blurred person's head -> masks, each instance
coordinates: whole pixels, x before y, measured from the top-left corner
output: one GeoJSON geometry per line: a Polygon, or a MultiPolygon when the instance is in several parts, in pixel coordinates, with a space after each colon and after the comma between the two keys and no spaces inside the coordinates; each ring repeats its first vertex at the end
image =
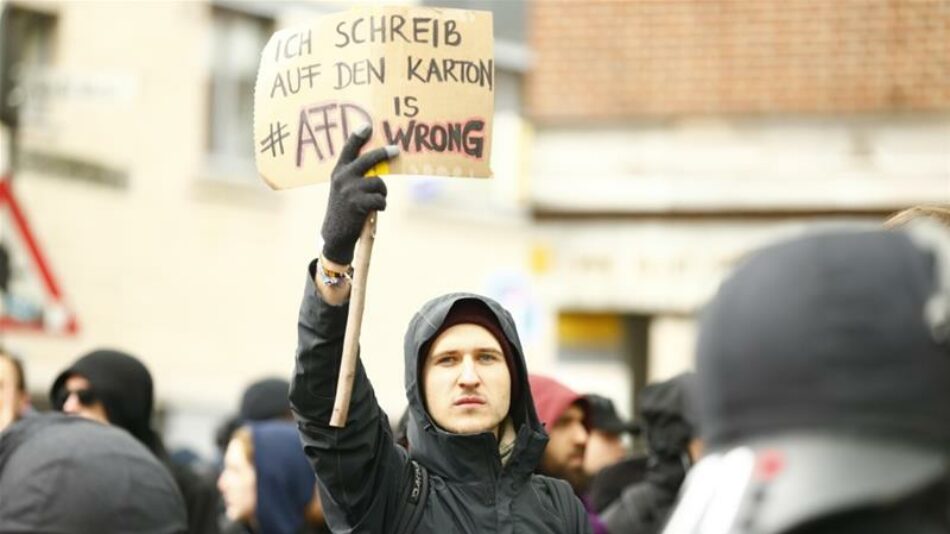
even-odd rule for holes
{"type": "Polygon", "coordinates": [[[450,310],[441,325],[429,341],[423,347],[425,354],[421,369],[425,407],[432,420],[442,429],[455,434],[472,434],[491,432],[499,436],[502,423],[507,418],[512,401],[513,382],[509,365],[511,349],[497,317],[484,303],[474,299],[459,300],[450,310]]]}
{"type": "Polygon", "coordinates": [[[690,474],[686,490],[666,530],[671,534],[796,533],[950,532],[947,513],[950,445],[950,238],[946,230],[932,223],[902,231],[863,229],[825,231],[770,246],[749,257],[723,284],[702,317],[697,351],[697,397],[708,452],[690,474]]]}
{"type": "Polygon", "coordinates": [[[242,420],[248,422],[278,419],[292,420],[288,395],[290,385],[287,379],[272,377],[258,380],[247,386],[242,395],[240,404],[239,415],[242,420]]]}
{"type": "Polygon", "coordinates": [[[250,526],[256,531],[279,534],[289,534],[297,532],[305,522],[316,498],[314,473],[303,452],[295,425],[291,422],[275,420],[248,424],[235,431],[225,453],[224,468],[218,479],[218,487],[224,500],[226,516],[231,520],[250,526]]]}
{"type": "Polygon", "coordinates": [[[116,428],[61,414],[41,414],[21,420],[7,429],[0,444],[0,532],[63,532],[102,533],[123,532],[147,534],[184,534],[187,528],[185,503],[170,473],[146,448],[127,433],[116,428]]]}
{"type": "Polygon", "coordinates": [[[576,492],[582,491],[587,481],[584,465],[585,451],[589,436],[588,421],[588,404],[585,398],[558,381],[548,377],[533,374],[528,377],[537,412],[549,436],[549,440],[539,467],[540,473],[569,481],[576,492]]]}
{"type": "Polygon", "coordinates": [[[616,500],[601,511],[600,515],[609,532],[632,532],[654,534],[660,532],[674,506],[684,480],[692,463],[690,448],[695,434],[693,398],[694,381],[692,373],[685,373],[668,380],[648,384],[638,395],[638,404],[642,426],[649,448],[643,479],[624,488],[616,500]]]}
{"type": "Polygon", "coordinates": [[[220,452],[223,455],[235,430],[247,423],[271,420],[292,420],[288,395],[290,385],[287,380],[275,377],[270,377],[257,380],[249,384],[242,392],[237,414],[228,417],[220,423],[216,429],[214,438],[220,452]]]}
{"type": "Polygon", "coordinates": [[[99,349],[84,355],[58,376],[51,387],[50,396],[53,408],[58,411],[117,426],[126,430],[156,453],[161,447],[157,436],[151,428],[151,421],[153,405],[153,385],[151,375],[143,363],[133,356],[117,350],[99,349]]]}
{"type": "Polygon", "coordinates": [[[218,479],[217,485],[222,495],[227,517],[233,521],[250,522],[253,518],[257,502],[256,473],[254,466],[254,448],[250,427],[240,426],[232,432],[225,451],[223,469],[218,479]]]}
{"type": "Polygon", "coordinates": [[[639,409],[650,455],[656,457],[678,461],[688,465],[697,460],[702,450],[701,441],[696,430],[695,383],[695,374],[687,372],[676,376],[668,380],[648,384],[639,395],[639,409]]]}
{"type": "Polygon", "coordinates": [[[21,360],[0,347],[0,414],[3,410],[3,403],[11,402],[13,406],[13,416],[14,420],[18,419],[28,412],[30,408],[30,399],[26,387],[25,374],[21,360]]]}
{"type": "Polygon", "coordinates": [[[589,476],[593,476],[606,467],[616,463],[628,456],[630,451],[624,441],[624,434],[639,435],[640,427],[634,423],[622,420],[616,410],[613,401],[609,398],[594,394],[586,394],[585,398],[589,407],[589,436],[586,446],[584,465],[585,472],[589,476]]]}

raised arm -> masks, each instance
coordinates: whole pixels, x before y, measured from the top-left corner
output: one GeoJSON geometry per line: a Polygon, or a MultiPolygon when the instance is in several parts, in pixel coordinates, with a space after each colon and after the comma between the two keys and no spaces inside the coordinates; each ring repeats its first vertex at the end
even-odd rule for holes
{"type": "Polygon", "coordinates": [[[290,401],[297,421],[305,451],[316,473],[328,522],[336,530],[382,531],[386,520],[394,511],[394,499],[390,497],[403,483],[409,468],[405,454],[394,445],[387,418],[379,407],[362,364],[358,364],[347,423],[343,429],[329,426],[334,401],[347,318],[350,284],[347,276],[355,245],[366,217],[371,210],[384,210],[386,189],[380,178],[362,178],[374,165],[396,155],[392,149],[380,148],[357,157],[359,150],[369,137],[369,129],[364,129],[350,137],[343,149],[332,179],[327,211],[322,230],[324,246],[321,258],[310,263],[298,323],[298,344],[295,369],[291,384],[290,401]]]}

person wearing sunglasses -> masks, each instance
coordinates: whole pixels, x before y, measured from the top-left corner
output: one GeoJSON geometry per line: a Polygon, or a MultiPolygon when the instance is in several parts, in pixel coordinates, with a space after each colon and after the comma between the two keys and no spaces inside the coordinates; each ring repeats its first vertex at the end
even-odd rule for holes
{"type": "Polygon", "coordinates": [[[218,533],[218,511],[220,496],[212,480],[206,480],[185,467],[172,462],[159,435],[152,429],[151,420],[153,405],[153,382],[149,371],[140,360],[124,352],[111,349],[97,349],[81,357],[57,377],[50,391],[51,404],[55,410],[124,429],[149,449],[152,453],[171,473],[181,492],[187,506],[189,533],[218,533]]]}

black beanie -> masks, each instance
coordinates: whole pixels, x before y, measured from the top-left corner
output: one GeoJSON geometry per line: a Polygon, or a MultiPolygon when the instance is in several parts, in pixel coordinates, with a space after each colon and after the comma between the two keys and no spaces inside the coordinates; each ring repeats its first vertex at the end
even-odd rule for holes
{"type": "Polygon", "coordinates": [[[261,421],[273,419],[289,418],[291,412],[288,395],[290,385],[287,380],[280,378],[267,378],[255,382],[248,386],[242,396],[239,415],[244,421],[261,421]]]}
{"type": "MultiPolygon", "coordinates": [[[[503,353],[509,373],[511,386],[511,405],[513,406],[519,398],[521,391],[519,374],[514,360],[513,349],[496,316],[486,304],[479,300],[470,298],[459,300],[453,304],[440,327],[420,348],[419,359],[419,373],[420,378],[424,362],[433,342],[444,332],[454,326],[461,324],[474,324],[485,328],[498,341],[503,353]]],[[[420,391],[424,401],[424,387],[420,391]]]]}

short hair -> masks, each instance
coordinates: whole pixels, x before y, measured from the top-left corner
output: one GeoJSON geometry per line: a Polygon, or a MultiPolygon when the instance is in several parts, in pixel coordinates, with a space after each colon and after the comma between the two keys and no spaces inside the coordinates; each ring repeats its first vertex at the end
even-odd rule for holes
{"type": "Polygon", "coordinates": [[[16,380],[16,387],[19,393],[26,393],[26,384],[24,368],[21,360],[0,346],[0,358],[4,358],[11,362],[14,368],[16,380]]]}
{"type": "Polygon", "coordinates": [[[944,204],[942,205],[918,205],[901,211],[894,214],[885,221],[884,226],[887,228],[898,228],[905,225],[914,220],[926,217],[950,228],[950,204],[944,204]]]}

